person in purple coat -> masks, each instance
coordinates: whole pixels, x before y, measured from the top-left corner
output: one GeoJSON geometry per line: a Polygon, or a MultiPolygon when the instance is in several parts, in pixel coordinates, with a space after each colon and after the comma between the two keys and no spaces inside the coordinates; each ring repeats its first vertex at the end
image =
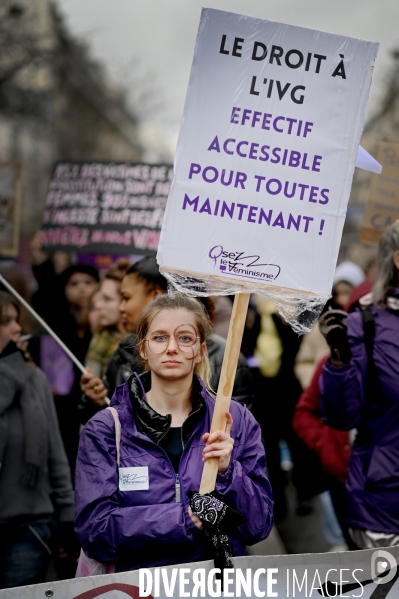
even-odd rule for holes
{"type": "Polygon", "coordinates": [[[335,311],[327,312],[319,325],[331,348],[331,356],[324,368],[321,384],[323,417],[325,422],[332,427],[341,430],[357,430],[350,462],[347,482],[346,515],[352,538],[359,549],[399,545],[399,221],[387,228],[380,240],[378,258],[378,273],[371,295],[360,300],[361,308],[348,315],[335,311]]]}
{"type": "Polygon", "coordinates": [[[214,396],[207,388],[210,372],[205,341],[213,329],[203,307],[197,300],[179,294],[172,296],[161,295],[144,310],[137,334],[141,356],[146,364],[146,370],[142,375],[132,374],[126,383],[117,387],[111,403],[117,411],[121,425],[120,464],[118,473],[114,420],[109,410],[100,411],[85,426],[81,435],[76,471],[76,489],[75,528],[85,554],[102,563],[114,564],[117,572],[135,569],[192,562],[213,558],[206,527],[201,519],[201,511],[196,508],[206,496],[191,495],[199,491],[203,462],[210,458],[218,458],[216,493],[220,506],[226,504],[236,516],[231,517],[224,530],[235,556],[245,555],[245,546],[259,542],[269,535],[273,522],[273,502],[271,488],[266,475],[265,457],[259,425],[245,406],[232,401],[230,411],[226,413],[226,429],[209,433],[215,402],[214,396]]]}

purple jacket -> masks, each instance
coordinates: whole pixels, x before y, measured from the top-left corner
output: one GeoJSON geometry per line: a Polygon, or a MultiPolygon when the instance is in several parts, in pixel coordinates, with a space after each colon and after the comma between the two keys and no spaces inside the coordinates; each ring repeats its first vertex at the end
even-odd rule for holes
{"type": "MultiPolygon", "coordinates": [[[[137,428],[129,388],[133,376],[139,381],[144,400],[145,394],[140,378],[135,373],[125,384],[117,387],[111,403],[118,411],[121,424],[120,466],[125,467],[148,466],[149,490],[120,491],[116,459],[115,428],[112,414],[107,410],[100,411],[85,426],[81,435],[76,469],[75,528],[83,549],[87,555],[103,563],[115,563],[117,571],[192,562],[212,558],[204,534],[195,525],[188,514],[188,492],[199,490],[202,471],[203,434],[209,431],[215,402],[209,395],[200,379],[200,394],[204,407],[202,414],[184,447],[177,475],[165,451],[137,428]],[[180,483],[181,502],[177,501],[176,492],[177,477],[180,483]]],[[[216,489],[228,504],[241,512],[247,520],[228,535],[236,557],[245,554],[245,546],[256,543],[267,537],[273,525],[271,488],[266,476],[265,457],[259,425],[245,406],[232,401],[231,412],[234,421],[231,434],[235,441],[231,462],[226,473],[218,475],[216,489]]]]}
{"type": "MultiPolygon", "coordinates": [[[[341,430],[358,429],[349,465],[347,484],[347,521],[351,527],[378,532],[399,534],[399,311],[387,309],[383,310],[370,306],[375,322],[375,333],[373,351],[373,358],[377,371],[381,390],[380,397],[365,397],[368,363],[364,340],[362,317],[359,311],[350,314],[346,320],[348,327],[348,337],[352,353],[352,359],[348,365],[338,368],[329,363],[325,365],[321,382],[322,400],[321,404],[324,420],[332,427],[341,430]]],[[[399,290],[394,294],[399,298],[399,290]]]]}

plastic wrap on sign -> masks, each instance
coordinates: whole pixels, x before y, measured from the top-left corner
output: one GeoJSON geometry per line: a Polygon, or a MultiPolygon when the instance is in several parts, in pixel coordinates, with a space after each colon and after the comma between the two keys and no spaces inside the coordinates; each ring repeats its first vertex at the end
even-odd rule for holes
{"type": "Polygon", "coordinates": [[[197,40],[175,160],[174,177],[167,203],[158,252],[158,263],[173,287],[193,295],[258,293],[275,303],[283,316],[298,333],[309,331],[330,296],[367,102],[378,44],[213,9],[203,9],[197,40]]]}
{"type": "Polygon", "coordinates": [[[239,286],[234,280],[226,281],[219,278],[205,277],[197,278],[177,273],[161,268],[160,270],[170,283],[169,293],[173,293],[174,289],[193,296],[228,295],[239,293],[254,293],[264,296],[277,306],[279,312],[297,333],[302,334],[310,331],[320,314],[329,296],[320,296],[302,293],[274,286],[267,287],[254,285],[239,286]]]}

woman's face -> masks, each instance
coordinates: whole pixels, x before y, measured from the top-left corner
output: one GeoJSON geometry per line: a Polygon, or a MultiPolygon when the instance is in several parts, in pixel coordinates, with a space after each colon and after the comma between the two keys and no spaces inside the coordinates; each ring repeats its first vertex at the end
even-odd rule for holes
{"type": "Polygon", "coordinates": [[[341,281],[336,284],[334,288],[333,294],[333,298],[336,304],[342,309],[346,307],[349,301],[351,293],[354,287],[348,283],[341,281]]]}
{"type": "Polygon", "coordinates": [[[102,304],[100,291],[99,290],[92,296],[91,301],[92,306],[89,312],[88,317],[91,332],[94,334],[97,330],[100,325],[101,309],[102,304]]]}
{"type": "Polygon", "coordinates": [[[17,321],[18,313],[15,307],[11,304],[4,307],[2,317],[2,323],[0,326],[0,353],[7,346],[10,341],[16,342],[20,336],[21,332],[21,328],[17,321]]]}
{"type": "Polygon", "coordinates": [[[97,283],[91,275],[77,272],[71,275],[66,284],[65,289],[65,293],[67,300],[72,307],[78,310],[86,308],[91,294],[96,287],[97,283]]]}
{"type": "Polygon", "coordinates": [[[123,278],[121,286],[121,301],[119,306],[119,310],[122,324],[129,333],[133,333],[137,330],[137,326],[143,311],[147,304],[154,300],[160,292],[157,290],[151,290],[147,287],[146,283],[139,278],[136,274],[130,274],[123,278]]]}
{"type": "Polygon", "coordinates": [[[199,337],[196,319],[193,313],[184,309],[171,310],[166,309],[156,315],[152,321],[146,335],[146,339],[143,343],[140,352],[142,357],[146,360],[151,371],[161,378],[169,380],[180,380],[188,377],[192,377],[195,366],[202,360],[205,344],[201,344],[199,337]]]}
{"type": "Polygon", "coordinates": [[[119,307],[121,299],[119,291],[119,286],[116,281],[109,279],[105,279],[101,285],[100,294],[100,300],[98,304],[100,313],[99,324],[104,327],[115,326],[119,324],[120,318],[119,307]]]}

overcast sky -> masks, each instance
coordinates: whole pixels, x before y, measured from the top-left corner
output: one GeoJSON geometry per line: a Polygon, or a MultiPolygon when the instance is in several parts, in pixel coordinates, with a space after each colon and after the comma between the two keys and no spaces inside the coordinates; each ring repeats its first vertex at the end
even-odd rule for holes
{"type": "Polygon", "coordinates": [[[375,111],[379,96],[392,66],[390,54],[393,49],[399,49],[399,0],[214,0],[205,4],[198,0],[55,0],[72,33],[88,42],[93,57],[101,59],[114,80],[131,90],[131,98],[136,98],[135,81],[139,81],[138,87],[151,91],[153,96],[147,121],[167,140],[173,150],[180,124],[201,10],[203,5],[281,22],[379,42],[380,48],[375,68],[368,111],[365,120],[375,111]],[[143,85],[143,77],[149,82],[143,85]]]}

